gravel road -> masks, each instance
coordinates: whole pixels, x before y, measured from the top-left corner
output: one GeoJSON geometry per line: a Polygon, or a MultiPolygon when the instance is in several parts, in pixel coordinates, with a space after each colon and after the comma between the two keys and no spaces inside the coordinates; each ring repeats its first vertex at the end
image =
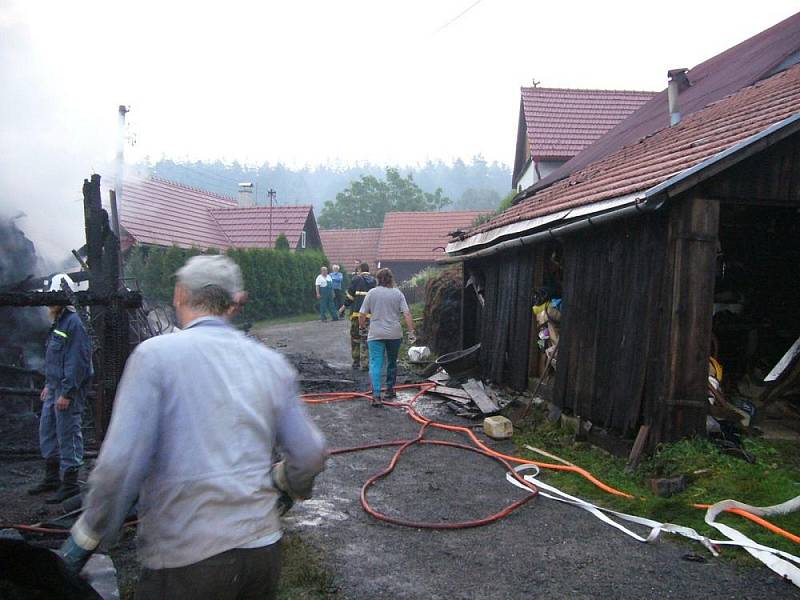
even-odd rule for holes
{"type": "MultiPolygon", "coordinates": [[[[396,599],[619,598],[800,598],[798,590],[763,567],[743,567],[711,558],[700,546],[666,540],[645,546],[578,510],[538,497],[499,523],[475,529],[452,531],[417,530],[388,525],[369,517],[360,507],[359,496],[363,481],[387,465],[393,450],[382,449],[332,457],[319,479],[314,499],[294,507],[287,519],[287,526],[321,549],[344,597],[355,599],[391,598],[396,599]],[[683,557],[691,552],[707,557],[706,563],[690,562],[683,557]]],[[[372,506],[386,513],[417,520],[451,522],[481,517],[495,512],[519,498],[522,493],[505,482],[503,470],[496,462],[475,454],[442,447],[418,446],[406,452],[395,472],[370,490],[372,506]]],[[[419,429],[399,408],[371,408],[363,400],[308,407],[333,448],[414,437],[419,429]]],[[[331,379],[352,377],[345,323],[314,322],[272,327],[254,332],[282,351],[311,354],[332,364],[331,379]]],[[[435,400],[421,400],[421,411],[451,423],[458,420],[435,400]]],[[[456,435],[441,432],[432,435],[463,442],[456,435]]],[[[509,443],[492,443],[499,450],[510,450],[509,443]]]]}

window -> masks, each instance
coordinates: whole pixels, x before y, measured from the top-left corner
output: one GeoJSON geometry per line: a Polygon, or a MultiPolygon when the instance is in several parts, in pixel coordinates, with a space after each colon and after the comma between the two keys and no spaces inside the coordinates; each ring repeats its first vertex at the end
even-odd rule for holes
{"type": "Polygon", "coordinates": [[[306,231],[302,231],[301,233],[300,244],[300,248],[305,250],[306,246],[306,231]]]}

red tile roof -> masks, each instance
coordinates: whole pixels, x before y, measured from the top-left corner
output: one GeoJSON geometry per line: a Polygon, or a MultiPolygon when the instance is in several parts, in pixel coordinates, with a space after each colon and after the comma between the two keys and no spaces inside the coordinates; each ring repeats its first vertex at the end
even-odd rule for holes
{"type": "Polygon", "coordinates": [[[231,244],[211,215],[210,209],[232,208],[238,206],[235,199],[161,180],[136,179],[124,181],[120,217],[121,224],[138,243],[160,245],[176,245],[181,247],[228,248],[231,244]]]}
{"type": "Polygon", "coordinates": [[[325,254],[331,264],[339,264],[343,272],[349,272],[357,262],[368,262],[372,270],[377,262],[379,242],[382,230],[378,228],[370,228],[368,229],[331,230],[319,230],[325,254]]]}
{"type": "Polygon", "coordinates": [[[301,206],[258,207],[248,208],[233,208],[210,210],[211,214],[232,246],[240,248],[270,248],[274,246],[274,241],[280,234],[284,234],[288,240],[291,248],[296,248],[309,216],[313,209],[310,205],[301,206]],[[273,216],[270,221],[270,210],[273,216]],[[270,228],[272,233],[270,238],[270,228]]]}
{"type": "Polygon", "coordinates": [[[378,257],[381,262],[396,261],[433,261],[443,255],[451,233],[457,230],[469,230],[476,217],[487,213],[483,211],[450,211],[448,212],[392,212],[385,215],[378,253],[378,257]]]}
{"type": "Polygon", "coordinates": [[[523,113],[525,120],[531,156],[536,160],[566,160],[573,157],[626,118],[654,96],[656,92],[525,87],[521,88],[523,113]]]}
{"type": "MultiPolygon", "coordinates": [[[[747,86],[773,73],[776,68],[794,53],[800,51],[800,12],[710,59],[692,68],[687,74],[692,86],[679,95],[681,111],[684,117],[747,86]]],[[[667,92],[665,88],[638,110],[586,149],[531,188],[530,194],[584,167],[669,125],[667,92]]]]}
{"type": "MultiPolygon", "coordinates": [[[[253,247],[270,247],[269,226],[270,209],[266,207],[238,208],[236,199],[158,179],[131,179],[124,182],[120,214],[121,225],[137,243],[169,246],[206,248],[253,247]]],[[[282,233],[286,235],[293,249],[296,245],[307,219],[312,210],[311,206],[282,206],[273,208],[272,227],[273,239],[282,233]]]]}
{"type": "Polygon", "coordinates": [[[626,147],[601,160],[595,162],[515,205],[486,224],[470,232],[472,234],[577,207],[646,190],[764,130],[771,125],[800,113],[800,64],[788,70],[740,91],[685,118],[674,127],[668,127],[637,143],[626,147]]]}

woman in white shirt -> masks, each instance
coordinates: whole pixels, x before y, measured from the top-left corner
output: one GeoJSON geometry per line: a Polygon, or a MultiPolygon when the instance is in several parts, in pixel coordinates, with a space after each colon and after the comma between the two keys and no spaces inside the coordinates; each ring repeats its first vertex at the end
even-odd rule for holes
{"type": "Polygon", "coordinates": [[[359,321],[362,328],[366,326],[366,315],[370,314],[368,338],[370,376],[372,384],[372,406],[381,406],[381,377],[384,364],[384,356],[386,356],[386,400],[396,397],[394,386],[396,378],[396,364],[402,337],[401,314],[405,319],[408,329],[409,344],[416,340],[413,321],[405,298],[402,292],[394,286],[394,279],[391,270],[385,268],[378,271],[377,276],[378,286],[370,290],[365,297],[360,312],[359,321]]]}

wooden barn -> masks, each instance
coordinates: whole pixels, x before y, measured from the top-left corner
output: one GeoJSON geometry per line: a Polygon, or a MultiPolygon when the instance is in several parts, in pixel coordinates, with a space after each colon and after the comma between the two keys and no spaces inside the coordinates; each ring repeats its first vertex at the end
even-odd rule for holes
{"type": "MultiPolygon", "coordinates": [[[[465,283],[462,326],[464,348],[480,341],[483,377],[522,390],[545,364],[536,343],[538,328],[531,309],[544,293],[561,299],[553,403],[567,412],[620,435],[631,435],[648,425],[650,445],[706,431],[709,357],[715,351],[732,373],[743,369],[752,330],[762,334],[756,345],[787,349],[800,332],[800,245],[800,66],[777,60],[751,85],[722,98],[705,96],[710,104],[641,139],[632,140],[561,179],[524,195],[506,212],[447,245],[448,262],[463,262],[465,283]],[[737,306],[741,320],[717,318],[731,305],[737,306]],[[742,328],[743,339],[735,329],[747,317],[757,324],[742,328]]],[[[673,85],[703,83],[692,77],[705,68],[705,63],[687,73],[673,73],[673,85]]],[[[657,103],[669,123],[666,90],[641,109],[647,114],[657,103]]]]}

